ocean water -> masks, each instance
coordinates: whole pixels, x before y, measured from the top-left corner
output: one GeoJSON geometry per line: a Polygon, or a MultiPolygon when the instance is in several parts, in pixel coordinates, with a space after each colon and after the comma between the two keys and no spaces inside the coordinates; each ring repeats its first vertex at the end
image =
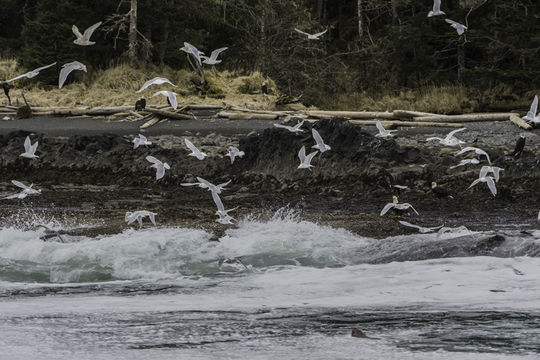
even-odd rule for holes
{"type": "MultiPolygon", "coordinates": [[[[418,234],[378,239],[364,238],[342,229],[337,229],[302,220],[299,214],[281,212],[269,219],[246,218],[217,241],[208,241],[213,235],[200,229],[164,227],[125,231],[95,238],[63,236],[64,242],[42,241],[43,229],[30,230],[21,225],[0,229],[0,359],[334,359],[539,359],[540,352],[540,230],[522,232],[511,226],[488,233],[480,233],[461,228],[442,234],[418,234]],[[351,328],[362,329],[370,338],[351,338],[351,328]],[[219,260],[238,258],[244,263],[219,264],[219,260]],[[494,235],[500,236],[496,246],[485,248],[494,235]]],[[[58,230],[69,226],[54,222],[48,225],[58,230]]]]}

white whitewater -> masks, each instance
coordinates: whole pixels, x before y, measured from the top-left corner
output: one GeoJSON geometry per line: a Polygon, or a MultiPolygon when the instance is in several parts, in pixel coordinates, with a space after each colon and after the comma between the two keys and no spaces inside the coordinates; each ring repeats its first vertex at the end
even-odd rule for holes
{"type": "Polygon", "coordinates": [[[504,233],[506,240],[495,253],[499,257],[479,256],[461,256],[446,258],[429,258],[430,252],[449,244],[451,249],[476,241],[486,235],[465,230],[444,234],[415,234],[379,240],[361,237],[347,231],[303,221],[295,214],[279,214],[268,220],[249,218],[240,220],[237,228],[230,229],[216,242],[208,241],[213,234],[197,229],[160,227],[92,238],[66,236],[69,243],[44,242],[39,238],[44,230],[24,230],[9,228],[0,231],[0,354],[10,354],[10,359],[66,357],[116,359],[141,359],[153,356],[163,359],[187,358],[200,359],[235,358],[269,359],[273,358],[300,359],[309,351],[312,359],[357,359],[359,350],[365,359],[491,359],[495,352],[500,359],[535,358],[540,329],[526,327],[514,313],[540,320],[540,285],[538,281],[540,230],[521,238],[518,230],[504,233]],[[522,352],[494,343],[471,345],[467,341],[470,329],[462,324],[474,320],[475,336],[495,337],[506,331],[514,335],[522,352]],[[350,327],[359,327],[377,339],[358,339],[350,337],[350,327]],[[247,264],[248,270],[233,264],[218,265],[218,259],[239,257],[247,264]],[[399,256],[418,256],[425,260],[401,261],[399,256]],[[444,334],[434,339],[425,337],[431,332],[444,334]],[[34,353],[36,341],[40,343],[40,354],[34,353]],[[493,313],[502,314],[501,325],[493,313]],[[484,321],[482,316],[493,316],[494,320],[484,321]],[[425,322],[411,326],[420,318],[425,322]]]}

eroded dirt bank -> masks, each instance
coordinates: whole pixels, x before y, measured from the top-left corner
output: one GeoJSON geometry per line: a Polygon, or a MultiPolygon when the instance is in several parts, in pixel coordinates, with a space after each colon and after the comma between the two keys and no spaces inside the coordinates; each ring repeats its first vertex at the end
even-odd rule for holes
{"type": "Polygon", "coordinates": [[[383,206],[397,193],[401,201],[413,204],[421,216],[405,216],[411,222],[427,225],[464,225],[486,229],[496,225],[534,223],[540,202],[540,172],[538,143],[530,142],[519,160],[510,156],[516,134],[508,134],[508,139],[502,141],[500,135],[477,138],[475,144],[490,153],[493,165],[504,169],[497,185],[498,194],[493,198],[484,182],[467,191],[467,188],[478,176],[480,166],[449,169],[461,159],[454,156],[455,150],[424,141],[425,137],[409,135],[388,140],[373,137],[373,131],[350,125],[341,119],[327,119],[314,125],[333,150],[315,156],[313,171],[298,169],[298,151],[303,144],[309,152],[314,143],[309,124],[304,125],[306,130],[301,136],[272,127],[235,135],[228,131],[208,134],[189,131],[182,133],[210,156],[202,161],[189,156],[180,133],[149,135],[155,146],[132,149],[133,136],[117,134],[68,134],[64,136],[36,133],[31,135],[32,141],[39,141],[38,160],[19,158],[27,131],[8,132],[0,136],[1,191],[8,194],[17,190],[9,183],[13,178],[43,189],[42,195],[20,200],[3,200],[1,211],[5,221],[11,221],[14,214],[28,208],[64,216],[82,217],[90,221],[98,220],[111,231],[124,227],[123,218],[125,212],[144,208],[158,212],[160,224],[204,227],[213,230],[223,229],[222,225],[215,223],[214,206],[209,192],[198,188],[181,187],[180,183],[196,181],[195,177],[200,176],[214,183],[232,182],[222,197],[227,207],[239,206],[236,218],[251,214],[270,214],[285,206],[301,211],[304,218],[347,228],[362,235],[382,237],[405,232],[392,215],[384,217],[378,215],[383,206]],[[154,171],[145,159],[148,154],[168,163],[172,166],[163,179],[156,182],[154,171]],[[231,165],[225,150],[231,145],[237,146],[247,154],[231,165]],[[407,186],[407,190],[397,190],[393,185],[407,186]]]}

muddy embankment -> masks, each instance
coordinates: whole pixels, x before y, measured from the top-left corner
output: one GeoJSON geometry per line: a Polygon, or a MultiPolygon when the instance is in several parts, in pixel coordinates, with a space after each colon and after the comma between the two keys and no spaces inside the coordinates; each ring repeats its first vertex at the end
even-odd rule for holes
{"type": "MultiPolygon", "coordinates": [[[[196,146],[209,155],[203,162],[189,156],[182,137],[167,135],[149,137],[154,146],[133,149],[132,137],[113,135],[52,137],[40,134],[32,134],[32,141],[39,141],[38,160],[30,160],[18,156],[23,150],[24,138],[30,133],[22,131],[13,132],[0,137],[1,191],[8,193],[16,190],[10,183],[11,178],[34,184],[46,192],[52,191],[60,184],[71,184],[79,187],[81,193],[73,192],[71,196],[83,201],[85,189],[92,186],[115,186],[118,192],[136,189],[153,193],[156,197],[168,199],[170,207],[187,205],[208,207],[204,214],[211,216],[215,210],[210,200],[204,205],[197,204],[202,196],[209,197],[197,189],[180,187],[180,183],[196,181],[195,177],[200,176],[214,183],[232,181],[223,197],[227,205],[240,205],[248,209],[289,205],[314,210],[324,222],[326,215],[331,213],[341,218],[347,228],[348,214],[367,213],[376,216],[385,203],[391,201],[392,194],[399,194],[400,201],[413,203],[418,210],[442,215],[466,218],[468,213],[478,212],[487,214],[497,209],[509,213],[518,213],[517,217],[532,215],[540,205],[540,171],[538,147],[528,146],[519,160],[507,155],[512,149],[481,147],[490,154],[493,165],[504,168],[497,186],[498,194],[493,198],[484,182],[467,191],[467,188],[478,176],[480,166],[449,169],[461,159],[454,156],[455,150],[419,141],[410,145],[401,145],[393,139],[380,139],[340,119],[321,120],[314,126],[332,150],[315,156],[312,171],[298,168],[298,150],[305,144],[308,153],[314,144],[309,123],[305,125],[306,132],[298,136],[283,129],[269,128],[234,138],[213,134],[204,137],[188,136],[196,146]],[[145,159],[149,154],[171,165],[164,178],[156,182],[154,171],[145,159]],[[247,154],[231,165],[229,158],[225,156],[229,145],[236,145],[247,154]],[[406,185],[409,189],[398,191],[392,185],[406,185]]],[[[187,209],[182,215],[194,219],[187,209]]],[[[77,200],[71,199],[70,206],[77,206],[77,200]]],[[[115,197],[113,191],[106,196],[115,197]]],[[[140,193],[134,190],[133,197],[140,193]]]]}

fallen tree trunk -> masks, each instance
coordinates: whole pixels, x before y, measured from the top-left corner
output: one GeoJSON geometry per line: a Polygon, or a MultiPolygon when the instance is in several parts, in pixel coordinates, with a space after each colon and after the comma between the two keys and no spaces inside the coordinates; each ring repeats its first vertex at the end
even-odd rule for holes
{"type": "Polygon", "coordinates": [[[443,117],[446,115],[441,115],[439,114],[422,112],[405,110],[395,110],[392,112],[395,118],[405,118],[409,119],[415,117],[437,116],[443,117]]]}
{"type": "Polygon", "coordinates": [[[160,121],[161,119],[159,117],[155,116],[151,118],[151,119],[140,126],[140,129],[144,129],[154,125],[160,121]]]}
{"type": "Polygon", "coordinates": [[[511,114],[509,120],[519,127],[525,129],[525,130],[529,130],[532,129],[532,126],[516,114],[511,114]]]}
{"type": "Polygon", "coordinates": [[[174,112],[158,109],[150,107],[146,107],[142,112],[150,113],[163,117],[180,120],[191,120],[196,119],[195,116],[191,115],[182,114],[174,112]]]}
{"type": "Polygon", "coordinates": [[[239,112],[228,112],[222,111],[217,114],[216,117],[221,118],[227,118],[230,120],[278,120],[280,115],[276,114],[257,113],[239,112]]]}
{"type": "Polygon", "coordinates": [[[437,122],[439,121],[451,123],[456,122],[472,122],[495,121],[507,121],[513,113],[489,113],[487,114],[472,114],[456,115],[430,116],[414,117],[414,121],[431,122],[437,122]]]}
{"type": "MultiPolygon", "coordinates": [[[[400,126],[411,127],[445,127],[458,128],[463,127],[463,124],[457,123],[430,122],[403,121],[395,120],[381,120],[380,122],[385,129],[395,128],[400,126]]],[[[349,123],[356,125],[368,125],[366,126],[376,125],[377,121],[375,120],[349,120],[349,123]]],[[[314,123],[319,120],[310,119],[306,122],[314,123]]]]}
{"type": "Polygon", "coordinates": [[[190,104],[192,105],[187,105],[186,104],[185,109],[190,110],[219,110],[223,109],[223,107],[219,105],[199,104],[190,104]]]}
{"type": "Polygon", "coordinates": [[[360,112],[346,111],[307,111],[304,113],[310,117],[322,118],[335,117],[342,117],[354,119],[367,119],[365,120],[374,119],[381,119],[396,120],[394,114],[390,112],[370,112],[364,111],[360,112]]]}

